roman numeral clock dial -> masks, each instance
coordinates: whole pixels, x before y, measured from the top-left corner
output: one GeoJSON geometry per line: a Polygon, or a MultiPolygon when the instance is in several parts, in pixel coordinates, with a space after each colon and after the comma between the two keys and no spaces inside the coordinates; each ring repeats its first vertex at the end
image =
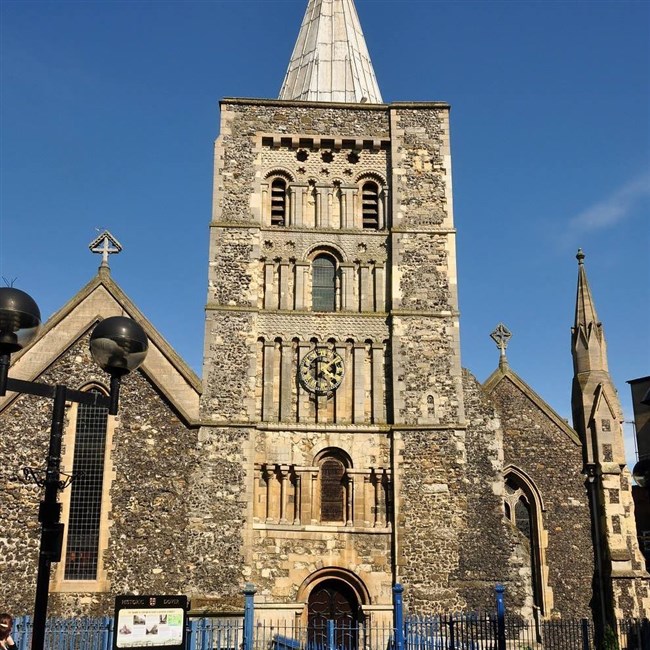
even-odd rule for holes
{"type": "Polygon", "coordinates": [[[317,395],[325,395],[334,392],[341,384],[344,374],[344,362],[341,356],[328,348],[316,348],[306,354],[300,364],[299,375],[300,382],[306,390],[317,395]]]}

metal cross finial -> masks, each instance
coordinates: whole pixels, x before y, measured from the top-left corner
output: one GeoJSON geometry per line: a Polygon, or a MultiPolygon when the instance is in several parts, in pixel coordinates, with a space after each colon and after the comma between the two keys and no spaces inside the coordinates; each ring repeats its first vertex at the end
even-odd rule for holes
{"type": "Polygon", "coordinates": [[[108,259],[110,254],[117,254],[121,252],[122,248],[121,244],[114,238],[108,230],[104,230],[98,237],[89,244],[89,249],[94,253],[102,255],[102,260],[100,268],[109,268],[108,259]]]}
{"type": "Polygon", "coordinates": [[[500,351],[500,359],[499,363],[500,367],[507,364],[506,354],[506,350],[509,340],[513,335],[503,323],[499,323],[495,329],[490,335],[490,336],[495,342],[500,351]]]}

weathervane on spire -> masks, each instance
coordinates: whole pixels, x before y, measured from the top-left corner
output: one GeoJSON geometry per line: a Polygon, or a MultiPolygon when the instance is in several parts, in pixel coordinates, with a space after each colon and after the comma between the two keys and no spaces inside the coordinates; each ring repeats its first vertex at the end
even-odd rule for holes
{"type": "Polygon", "coordinates": [[[110,269],[108,261],[110,254],[117,254],[121,252],[122,248],[121,244],[116,240],[108,230],[104,230],[100,235],[89,244],[89,248],[93,253],[102,255],[102,261],[99,268],[110,269]]]}
{"type": "Polygon", "coordinates": [[[499,367],[507,367],[508,364],[506,356],[506,351],[509,340],[513,335],[510,331],[503,323],[499,323],[495,329],[490,335],[497,345],[497,347],[500,351],[499,367]]]}

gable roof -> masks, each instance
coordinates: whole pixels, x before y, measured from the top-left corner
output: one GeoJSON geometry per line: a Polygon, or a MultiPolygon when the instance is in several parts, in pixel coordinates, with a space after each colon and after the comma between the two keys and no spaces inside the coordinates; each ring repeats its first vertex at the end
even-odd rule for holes
{"type": "Polygon", "coordinates": [[[506,364],[501,364],[490,376],[483,384],[482,386],[487,395],[491,395],[502,381],[506,379],[510,381],[538,408],[561,430],[577,445],[581,446],[580,438],[573,428],[558,414],[553,410],[551,406],[547,403],[506,364]]]}
{"type": "MultiPolygon", "coordinates": [[[[196,374],[181,358],[112,279],[108,268],[100,268],[99,273],[68,302],[47,321],[32,344],[12,357],[10,372],[12,378],[33,381],[39,376],[93,327],[96,322],[111,316],[122,315],[131,317],[142,326],[149,340],[148,353],[140,369],[169,401],[188,425],[198,425],[201,381],[196,374]]],[[[0,413],[17,397],[16,393],[8,392],[6,396],[0,399],[0,413]]]]}

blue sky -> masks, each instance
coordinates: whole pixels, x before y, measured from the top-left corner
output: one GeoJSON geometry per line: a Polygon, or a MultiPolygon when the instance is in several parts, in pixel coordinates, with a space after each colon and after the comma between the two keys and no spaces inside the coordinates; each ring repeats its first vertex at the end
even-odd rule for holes
{"type": "MultiPolygon", "coordinates": [[[[629,420],[631,412],[627,380],[650,374],[649,318],[650,292],[650,2],[568,2],[357,0],[356,4],[385,101],[440,100],[451,103],[455,217],[457,228],[463,364],[484,380],[498,364],[498,353],[488,334],[501,320],[514,332],[507,355],[514,370],[567,419],[572,375],[570,340],[577,272],[575,253],[579,245],[585,250],[588,274],[608,339],[610,366],[629,420]]],[[[200,374],[212,181],[212,146],[218,131],[218,100],[223,97],[277,97],[307,0],[138,1],[37,2],[2,0],[0,14],[0,275],[32,294],[48,317],[92,277],[100,260],[86,249],[99,228],[108,228],[124,246],[124,253],[110,259],[114,278],[188,363],[200,374]]]]}

